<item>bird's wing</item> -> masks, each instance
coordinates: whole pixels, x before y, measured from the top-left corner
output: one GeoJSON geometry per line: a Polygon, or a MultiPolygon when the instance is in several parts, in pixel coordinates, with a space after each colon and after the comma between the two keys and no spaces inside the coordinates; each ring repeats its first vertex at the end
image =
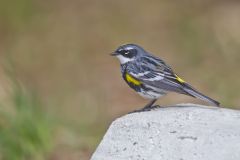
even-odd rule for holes
{"type": "Polygon", "coordinates": [[[220,103],[209,97],[204,95],[196,90],[192,86],[188,84],[182,79],[176,75],[173,71],[165,62],[158,58],[151,56],[145,56],[147,57],[142,57],[135,62],[137,63],[132,64],[130,68],[126,70],[128,73],[140,82],[146,85],[159,89],[163,89],[163,90],[175,92],[188,95],[194,97],[201,99],[217,106],[221,105],[220,104],[220,103]]]}
{"type": "Polygon", "coordinates": [[[150,86],[154,87],[168,91],[179,92],[177,93],[187,94],[183,89],[184,84],[184,80],[183,80],[176,75],[173,71],[165,62],[158,58],[151,56],[146,56],[140,58],[136,60],[136,63],[131,66],[127,71],[130,74],[135,78],[141,82],[150,86]]]}

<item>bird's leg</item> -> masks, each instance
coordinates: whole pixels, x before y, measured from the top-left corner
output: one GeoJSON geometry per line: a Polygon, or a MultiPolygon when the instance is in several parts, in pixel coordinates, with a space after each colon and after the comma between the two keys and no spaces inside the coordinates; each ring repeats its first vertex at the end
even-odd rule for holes
{"type": "Polygon", "coordinates": [[[139,112],[150,111],[152,109],[160,107],[157,105],[153,106],[153,105],[157,100],[158,99],[154,99],[152,100],[146,105],[141,109],[130,112],[131,113],[139,112]]]}
{"type": "Polygon", "coordinates": [[[141,110],[148,110],[152,108],[154,103],[158,100],[156,99],[154,99],[152,100],[144,106],[141,110]]]}

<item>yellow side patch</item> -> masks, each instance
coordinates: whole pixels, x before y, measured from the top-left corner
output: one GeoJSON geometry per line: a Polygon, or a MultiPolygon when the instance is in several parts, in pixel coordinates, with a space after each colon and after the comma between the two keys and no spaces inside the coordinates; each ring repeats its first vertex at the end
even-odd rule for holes
{"type": "Polygon", "coordinates": [[[141,85],[141,82],[137,80],[127,73],[126,74],[126,79],[129,83],[133,83],[135,85],[141,85]]]}
{"type": "Polygon", "coordinates": [[[175,74],[176,78],[180,83],[183,83],[186,82],[175,74]]]}

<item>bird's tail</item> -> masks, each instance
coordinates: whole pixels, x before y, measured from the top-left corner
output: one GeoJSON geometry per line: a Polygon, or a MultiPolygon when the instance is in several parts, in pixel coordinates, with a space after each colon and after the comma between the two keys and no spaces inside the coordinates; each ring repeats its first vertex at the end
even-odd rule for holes
{"type": "Polygon", "coordinates": [[[191,86],[189,84],[185,83],[184,84],[183,90],[189,94],[189,95],[202,100],[210,103],[216,106],[220,106],[220,103],[218,101],[214,100],[211,98],[207,96],[206,96],[199,92],[191,86]]]}

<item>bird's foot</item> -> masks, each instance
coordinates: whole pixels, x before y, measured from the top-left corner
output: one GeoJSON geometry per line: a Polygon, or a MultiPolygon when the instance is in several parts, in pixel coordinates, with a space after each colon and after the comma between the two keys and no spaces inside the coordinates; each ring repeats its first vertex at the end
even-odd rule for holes
{"type": "Polygon", "coordinates": [[[129,112],[128,114],[134,113],[143,112],[149,111],[162,107],[158,105],[154,105],[152,106],[147,106],[140,109],[129,112]]]}

